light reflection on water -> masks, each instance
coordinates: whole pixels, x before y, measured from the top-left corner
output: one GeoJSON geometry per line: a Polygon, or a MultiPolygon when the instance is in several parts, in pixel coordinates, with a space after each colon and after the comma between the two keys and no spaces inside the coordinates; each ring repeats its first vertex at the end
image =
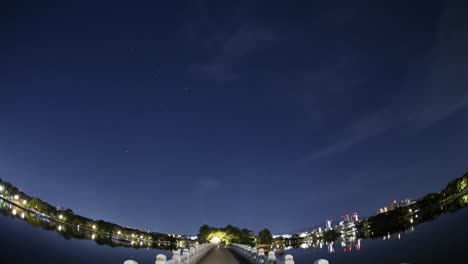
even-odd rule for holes
{"type": "Polygon", "coordinates": [[[347,263],[371,264],[380,263],[384,264],[415,263],[467,263],[466,250],[466,239],[468,236],[468,231],[465,227],[468,216],[468,209],[465,208],[453,213],[442,215],[438,219],[420,224],[416,229],[413,225],[408,230],[394,234],[388,234],[380,238],[370,239],[359,239],[356,237],[348,237],[336,242],[310,243],[303,243],[297,248],[291,248],[285,252],[294,256],[295,263],[314,263],[314,261],[321,258],[329,260],[331,264],[347,263]]]}
{"type": "MultiPolygon", "coordinates": [[[[65,263],[70,264],[79,264],[83,263],[90,264],[118,264],[123,262],[128,259],[133,259],[142,264],[155,262],[156,255],[161,253],[171,256],[172,254],[168,251],[153,249],[147,247],[138,249],[125,247],[113,247],[106,245],[99,245],[95,241],[84,239],[77,239],[66,235],[68,226],[61,224],[57,225],[49,231],[38,228],[31,225],[21,218],[27,219],[34,216],[30,212],[25,212],[21,209],[4,202],[0,202],[0,207],[8,211],[0,210],[3,215],[0,215],[0,246],[1,258],[0,263],[36,263],[61,264],[65,263]]],[[[89,234],[89,239],[97,239],[96,234],[89,234]]]]}
{"type": "MultiPolygon", "coordinates": [[[[465,252],[465,239],[468,235],[465,223],[468,218],[468,212],[466,208],[454,213],[444,215],[435,220],[419,225],[416,230],[413,225],[405,231],[393,234],[389,233],[382,237],[373,239],[360,239],[354,236],[345,237],[338,241],[333,242],[315,241],[308,241],[299,245],[299,248],[294,249],[290,247],[286,248],[286,253],[294,255],[295,263],[311,263],[320,258],[328,259],[331,264],[344,263],[358,263],[362,264],[379,263],[430,263],[446,261],[450,258],[450,263],[466,263],[465,252]]],[[[65,236],[68,227],[63,225],[57,225],[55,230],[59,232],[48,232],[31,226],[19,218],[35,217],[34,215],[1,201],[0,207],[7,209],[10,217],[0,216],[0,246],[3,260],[9,260],[13,263],[28,263],[42,259],[48,259],[47,263],[68,263],[72,264],[85,263],[121,263],[127,259],[134,259],[141,263],[154,263],[155,256],[160,253],[171,254],[166,251],[151,249],[114,248],[107,246],[98,245],[92,241],[80,240],[65,236]],[[18,254],[23,248],[28,248],[28,254],[18,254]],[[58,255],[52,259],[52,255],[58,255]],[[68,239],[65,243],[63,238],[68,239]],[[82,257],[73,258],[78,255],[82,257]]],[[[96,234],[84,232],[89,239],[96,240],[96,234]]]]}

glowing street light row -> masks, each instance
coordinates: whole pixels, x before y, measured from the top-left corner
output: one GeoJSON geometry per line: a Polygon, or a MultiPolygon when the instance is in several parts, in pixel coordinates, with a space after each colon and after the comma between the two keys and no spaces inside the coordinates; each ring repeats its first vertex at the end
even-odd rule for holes
{"type": "MultiPolygon", "coordinates": [[[[15,200],[20,200],[20,199],[19,195],[14,195],[13,198],[15,200]]],[[[58,219],[63,220],[64,220],[64,217],[61,213],[59,216],[58,214],[58,219]]],[[[24,199],[22,202],[23,205],[27,205],[27,200],[24,199]]],[[[15,215],[17,214],[17,210],[15,209],[12,210],[13,215],[15,215]]],[[[92,229],[96,231],[97,227],[96,225],[92,225],[92,229]]],[[[0,191],[2,192],[4,191],[4,187],[0,185],[0,191]]],[[[122,232],[120,230],[116,233],[119,235],[122,235],[122,232]]],[[[95,235],[93,233],[92,237],[93,241],[95,239],[95,235]]],[[[58,229],[60,231],[62,230],[62,226],[59,226],[58,229]]],[[[133,234],[130,235],[133,237],[138,237],[137,235],[133,234]]],[[[140,235],[139,239],[143,239],[143,235],[140,235]]],[[[25,217],[24,213],[22,213],[21,216],[23,218],[25,217]]],[[[77,228],[79,229],[80,227],[78,224],[77,228]]],[[[140,243],[141,245],[141,242],[140,243]]]]}

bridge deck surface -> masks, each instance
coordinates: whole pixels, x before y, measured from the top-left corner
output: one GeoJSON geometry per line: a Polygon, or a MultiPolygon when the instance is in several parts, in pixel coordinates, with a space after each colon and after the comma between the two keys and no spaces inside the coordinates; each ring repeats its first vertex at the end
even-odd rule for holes
{"type": "Polygon", "coordinates": [[[240,264],[227,248],[214,248],[211,252],[200,261],[199,264],[240,264]]]}

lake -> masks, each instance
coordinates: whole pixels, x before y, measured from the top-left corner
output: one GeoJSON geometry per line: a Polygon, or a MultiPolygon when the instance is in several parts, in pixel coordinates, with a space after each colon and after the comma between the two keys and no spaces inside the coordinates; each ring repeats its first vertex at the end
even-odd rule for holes
{"type": "Polygon", "coordinates": [[[31,225],[21,219],[3,215],[0,215],[0,263],[19,263],[82,264],[117,264],[122,263],[128,259],[132,259],[142,264],[147,263],[155,263],[156,255],[162,253],[172,257],[172,254],[168,251],[153,249],[139,249],[127,247],[112,247],[105,245],[100,245],[91,240],[70,239],[66,239],[57,232],[45,230],[31,225]]]}
{"type": "Polygon", "coordinates": [[[428,221],[414,227],[414,230],[395,234],[379,239],[366,239],[359,242],[353,241],[342,247],[341,243],[335,243],[331,246],[323,244],[322,248],[292,249],[285,253],[293,255],[296,263],[303,264],[315,263],[314,261],[321,258],[326,259],[332,264],[350,263],[365,264],[377,263],[382,264],[417,263],[467,263],[467,249],[468,230],[467,226],[468,220],[468,209],[465,208],[453,213],[448,213],[440,216],[433,221],[428,221]]]}
{"type": "MultiPolygon", "coordinates": [[[[468,210],[464,208],[456,212],[442,215],[433,221],[426,222],[415,227],[413,231],[403,232],[379,239],[367,239],[359,242],[351,241],[343,246],[338,241],[331,245],[322,244],[322,248],[291,249],[286,252],[293,255],[296,263],[302,264],[311,263],[320,258],[328,259],[331,264],[348,263],[362,263],[366,264],[375,263],[391,264],[406,263],[466,263],[466,240],[468,236],[466,225],[468,218],[468,210]]],[[[66,240],[59,232],[46,230],[32,226],[20,218],[2,214],[0,218],[0,255],[2,263],[62,263],[73,264],[83,263],[116,264],[128,259],[133,259],[142,264],[155,262],[155,256],[161,253],[171,256],[169,251],[149,248],[113,247],[98,244],[94,241],[71,238],[66,240]]]]}

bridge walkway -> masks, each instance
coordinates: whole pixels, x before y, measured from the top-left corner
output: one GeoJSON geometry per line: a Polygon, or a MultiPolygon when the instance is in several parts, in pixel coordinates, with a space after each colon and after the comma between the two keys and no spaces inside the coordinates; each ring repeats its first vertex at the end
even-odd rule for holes
{"type": "Polygon", "coordinates": [[[206,256],[197,264],[241,264],[241,261],[238,261],[235,256],[231,253],[231,251],[223,247],[216,247],[206,256]]]}

